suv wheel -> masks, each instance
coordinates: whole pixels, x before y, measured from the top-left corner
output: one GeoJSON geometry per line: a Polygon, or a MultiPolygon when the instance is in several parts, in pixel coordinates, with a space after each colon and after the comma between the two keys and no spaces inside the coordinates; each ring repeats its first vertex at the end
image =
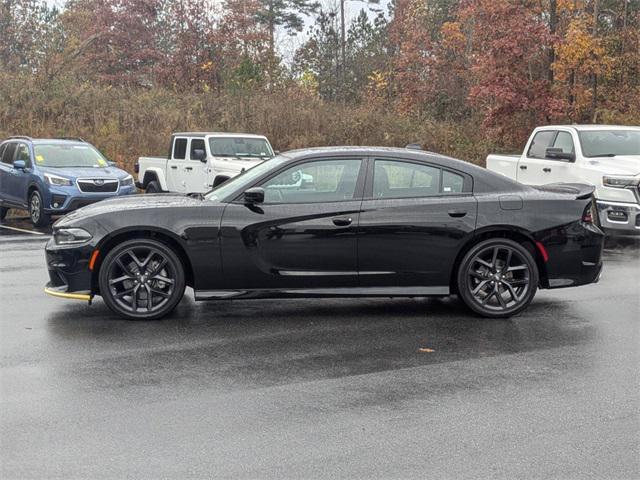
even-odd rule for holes
{"type": "Polygon", "coordinates": [[[145,192],[148,193],[160,193],[162,190],[158,182],[156,181],[150,181],[146,187],[145,192]]]}
{"type": "Polygon", "coordinates": [[[34,190],[31,194],[29,198],[29,215],[32,222],[35,226],[40,227],[48,226],[50,223],[50,216],[44,212],[44,203],[41,195],[38,190],[34,190]]]}
{"type": "Polygon", "coordinates": [[[158,241],[150,239],[133,239],[119,245],[108,253],[99,269],[99,281],[100,293],[109,308],[124,318],[135,320],[152,320],[161,318],[171,312],[183,297],[185,288],[185,278],[183,265],[174,251],[166,245],[158,241]]]}
{"type": "Polygon", "coordinates": [[[471,248],[464,257],[459,268],[457,278],[459,295],[466,305],[475,312],[485,317],[492,318],[505,318],[519,313],[529,305],[536,293],[538,284],[538,271],[535,261],[530,252],[516,242],[506,239],[488,239],[471,248]]]}

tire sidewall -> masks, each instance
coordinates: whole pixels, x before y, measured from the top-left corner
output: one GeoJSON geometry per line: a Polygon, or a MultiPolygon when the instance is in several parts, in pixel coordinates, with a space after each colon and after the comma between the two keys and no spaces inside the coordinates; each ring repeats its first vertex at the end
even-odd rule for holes
{"type": "Polygon", "coordinates": [[[40,227],[47,226],[50,222],[50,217],[44,211],[44,203],[42,194],[36,189],[30,194],[29,199],[28,210],[30,219],[33,225],[40,227]],[[33,196],[37,196],[39,200],[39,213],[37,222],[33,217],[32,204],[33,196]]]}
{"type": "Polygon", "coordinates": [[[183,297],[186,286],[184,266],[176,253],[168,246],[164,243],[153,239],[134,239],[123,242],[108,252],[100,265],[98,275],[98,280],[100,292],[104,302],[115,313],[128,320],[157,320],[171,313],[183,297]],[[160,250],[164,254],[176,273],[175,286],[173,295],[164,307],[160,310],[151,314],[147,314],[143,313],[137,314],[123,310],[112,297],[110,291],[108,281],[108,272],[113,261],[123,251],[136,245],[139,246],[151,246],[160,250]]]}
{"type": "Polygon", "coordinates": [[[537,291],[539,279],[539,273],[535,260],[529,251],[517,242],[509,239],[498,238],[485,240],[472,247],[465,255],[462,260],[458,269],[457,278],[458,293],[460,297],[467,306],[476,313],[484,317],[491,318],[506,318],[516,315],[524,310],[534,298],[537,291]],[[485,248],[500,245],[507,246],[516,250],[522,255],[530,269],[530,288],[524,301],[518,305],[506,310],[497,312],[492,310],[482,308],[474,299],[468,289],[468,277],[467,273],[471,260],[475,257],[477,253],[485,248]]]}
{"type": "Polygon", "coordinates": [[[150,194],[155,193],[160,193],[161,191],[158,182],[154,181],[150,181],[145,190],[145,192],[150,194]]]}

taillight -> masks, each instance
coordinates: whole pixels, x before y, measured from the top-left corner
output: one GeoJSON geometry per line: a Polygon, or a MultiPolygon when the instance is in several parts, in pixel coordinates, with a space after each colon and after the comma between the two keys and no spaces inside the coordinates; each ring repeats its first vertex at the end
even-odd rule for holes
{"type": "Polygon", "coordinates": [[[134,165],[134,173],[139,173],[139,164],[137,161],[134,165]]]}

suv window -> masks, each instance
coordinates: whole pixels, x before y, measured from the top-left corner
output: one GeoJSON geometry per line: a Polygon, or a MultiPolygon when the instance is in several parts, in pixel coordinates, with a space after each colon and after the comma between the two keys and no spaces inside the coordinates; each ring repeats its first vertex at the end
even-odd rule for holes
{"type": "Polygon", "coordinates": [[[195,158],[194,151],[200,149],[198,150],[206,151],[205,147],[205,143],[204,139],[195,139],[195,138],[191,140],[190,149],[190,160],[194,160],[195,158]]]}
{"type": "Polygon", "coordinates": [[[360,159],[341,159],[337,160],[318,160],[296,165],[287,169],[260,185],[265,189],[265,203],[313,203],[343,201],[353,199],[355,194],[357,181],[362,163],[360,159]]]}
{"type": "Polygon", "coordinates": [[[15,160],[20,160],[24,161],[27,167],[30,167],[31,162],[30,161],[30,156],[29,149],[27,145],[23,143],[18,144],[18,145],[15,157],[15,160]]]}
{"type": "Polygon", "coordinates": [[[13,164],[13,159],[16,148],[16,143],[12,142],[6,144],[6,147],[3,153],[2,160],[3,163],[8,164],[13,164]]]}
{"type": "Polygon", "coordinates": [[[174,141],[173,159],[182,160],[186,159],[187,142],[187,138],[176,138],[174,141]]]}
{"type": "Polygon", "coordinates": [[[535,158],[544,159],[546,156],[546,149],[551,146],[551,142],[552,143],[557,132],[555,131],[543,131],[536,133],[531,144],[527,153],[527,157],[531,158],[535,158]]]}
{"type": "Polygon", "coordinates": [[[563,131],[559,131],[557,136],[553,144],[553,148],[561,148],[563,153],[574,153],[574,145],[572,137],[570,133],[563,131]]]}

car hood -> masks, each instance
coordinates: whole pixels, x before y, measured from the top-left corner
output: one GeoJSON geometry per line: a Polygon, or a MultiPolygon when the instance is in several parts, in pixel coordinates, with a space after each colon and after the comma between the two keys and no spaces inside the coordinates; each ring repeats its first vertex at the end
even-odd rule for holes
{"type": "Polygon", "coordinates": [[[242,157],[238,158],[222,157],[214,157],[214,162],[217,168],[224,171],[232,171],[240,173],[243,169],[247,170],[265,161],[264,159],[252,157],[242,157]]]}
{"type": "Polygon", "coordinates": [[[126,177],[129,173],[119,168],[110,166],[108,167],[38,167],[40,171],[70,178],[116,178],[120,179],[126,177]]]}
{"type": "Polygon", "coordinates": [[[138,195],[128,195],[120,197],[114,197],[97,202],[81,208],[70,213],[59,219],[54,225],[57,227],[67,226],[79,220],[84,220],[103,215],[110,215],[126,211],[131,211],[152,210],[154,215],[162,215],[158,210],[180,207],[197,207],[202,206],[204,201],[210,202],[210,200],[204,200],[179,194],[140,194],[138,195]]]}
{"type": "Polygon", "coordinates": [[[591,169],[600,171],[604,174],[619,175],[635,175],[640,173],[640,155],[630,155],[626,156],[604,157],[586,159],[591,169]]]}

